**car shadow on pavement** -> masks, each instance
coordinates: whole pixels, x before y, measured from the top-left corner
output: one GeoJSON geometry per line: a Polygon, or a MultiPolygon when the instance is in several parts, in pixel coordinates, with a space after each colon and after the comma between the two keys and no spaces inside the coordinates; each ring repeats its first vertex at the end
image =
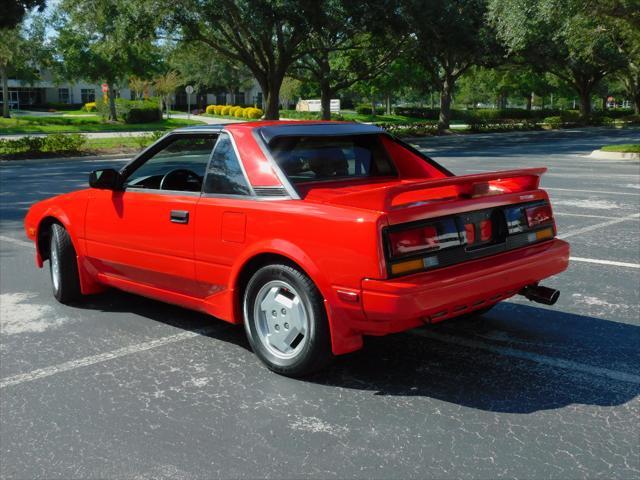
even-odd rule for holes
{"type": "MultiPolygon", "coordinates": [[[[625,404],[640,394],[640,349],[640,327],[613,321],[514,303],[502,303],[487,315],[454,320],[424,327],[416,331],[381,337],[368,337],[362,350],[340,357],[327,369],[300,381],[326,386],[367,391],[383,396],[428,397],[480,410],[511,413],[526,413],[560,408],[573,404],[612,406],[625,404]]],[[[111,290],[91,297],[77,307],[111,312],[128,312],[188,331],[207,331],[203,335],[236,345],[251,354],[242,326],[233,326],[204,314],[118,291],[111,290]]],[[[292,381],[265,371],[262,380],[276,383],[292,381]]]]}
{"type": "Polygon", "coordinates": [[[315,375],[311,380],[320,384],[372,391],[377,395],[406,396],[424,396],[480,410],[511,413],[527,413],[564,407],[573,404],[611,406],[625,404],[640,394],[640,351],[640,327],[581,315],[511,303],[503,303],[484,316],[455,320],[422,328],[427,337],[411,332],[378,338],[367,338],[364,349],[341,359],[328,370],[315,375]]]}

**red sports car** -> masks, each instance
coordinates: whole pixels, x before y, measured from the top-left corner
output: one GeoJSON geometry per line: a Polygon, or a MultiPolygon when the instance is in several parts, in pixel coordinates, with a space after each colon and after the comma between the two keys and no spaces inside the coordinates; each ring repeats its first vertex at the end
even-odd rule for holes
{"type": "Polygon", "coordinates": [[[120,170],[95,170],[88,181],[91,188],[62,195],[34,204],[25,219],[26,235],[36,243],[36,262],[40,268],[48,258],[55,297],[64,304],[112,287],[195,309],[232,323],[243,323],[253,350],[270,369],[289,376],[303,376],[324,366],[333,356],[361,349],[363,335],[382,335],[489,309],[498,302],[519,293],[545,304],[554,304],[559,291],[537,285],[541,280],[567,269],[570,245],[558,239],[548,195],[538,187],[543,167],[458,177],[423,154],[372,125],[330,122],[256,122],[230,125],[186,128],[169,133],[120,170]]]}

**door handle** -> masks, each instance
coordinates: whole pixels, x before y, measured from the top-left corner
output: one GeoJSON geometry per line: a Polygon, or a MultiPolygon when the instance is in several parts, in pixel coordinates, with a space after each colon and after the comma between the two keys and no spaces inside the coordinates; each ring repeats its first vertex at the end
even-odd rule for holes
{"type": "Polygon", "coordinates": [[[172,210],[170,213],[170,221],[174,223],[188,224],[189,220],[189,212],[185,210],[172,210]]]}

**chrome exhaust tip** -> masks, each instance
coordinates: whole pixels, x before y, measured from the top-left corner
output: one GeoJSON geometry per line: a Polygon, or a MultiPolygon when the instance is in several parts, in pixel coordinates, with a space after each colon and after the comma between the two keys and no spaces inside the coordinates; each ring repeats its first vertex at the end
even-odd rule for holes
{"type": "Polygon", "coordinates": [[[555,289],[537,285],[529,285],[520,290],[519,294],[524,296],[528,299],[532,301],[548,305],[554,305],[557,301],[560,295],[560,291],[555,289]]]}

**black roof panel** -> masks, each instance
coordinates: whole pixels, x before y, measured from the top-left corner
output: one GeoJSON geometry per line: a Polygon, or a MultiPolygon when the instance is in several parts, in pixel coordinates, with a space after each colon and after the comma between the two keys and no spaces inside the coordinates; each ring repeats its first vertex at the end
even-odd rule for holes
{"type": "Polygon", "coordinates": [[[276,125],[261,127],[257,129],[264,141],[268,144],[276,137],[289,136],[339,136],[346,135],[377,134],[385,132],[379,126],[357,123],[340,123],[332,122],[320,123],[308,123],[292,124],[276,125]]]}

